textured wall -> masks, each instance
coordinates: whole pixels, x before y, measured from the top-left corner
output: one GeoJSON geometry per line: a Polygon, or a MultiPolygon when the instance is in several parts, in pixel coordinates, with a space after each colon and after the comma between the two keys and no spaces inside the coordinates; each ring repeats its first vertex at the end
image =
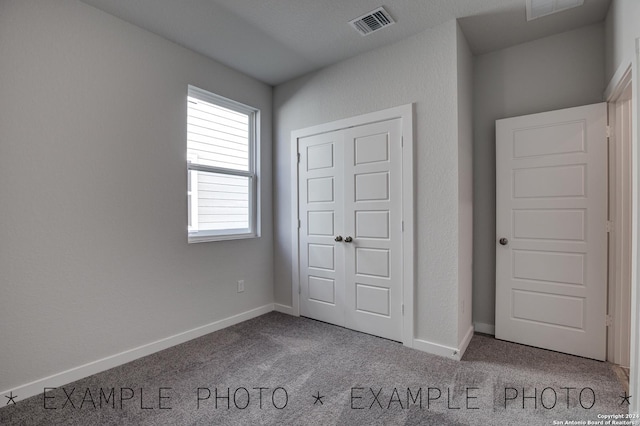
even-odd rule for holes
{"type": "Polygon", "coordinates": [[[462,342],[472,323],[472,276],[473,254],[473,115],[473,57],[466,39],[459,26],[457,32],[457,79],[458,115],[458,211],[458,329],[458,343],[462,342]]]}
{"type": "Polygon", "coordinates": [[[275,291],[276,303],[291,305],[291,131],[310,126],[413,102],[416,103],[416,213],[417,276],[415,301],[416,307],[416,336],[429,341],[451,346],[457,346],[458,218],[458,178],[456,38],[456,23],[452,21],[396,44],[369,52],[276,87],[274,92],[275,130],[274,137],[275,231],[275,291]]]}
{"type": "Polygon", "coordinates": [[[635,40],[640,37],[640,1],[636,0],[613,0],[605,23],[606,31],[606,82],[609,82],[618,68],[624,61],[628,62],[632,61],[635,54],[635,40]]]}
{"type": "Polygon", "coordinates": [[[597,24],[480,56],[475,58],[474,85],[474,219],[473,322],[494,325],[495,314],[495,120],[505,118],[600,102],[604,91],[604,33],[602,24],[597,24]]]}
{"type": "Polygon", "coordinates": [[[273,302],[271,172],[271,88],[170,42],[75,0],[6,1],[0,3],[0,204],[0,390],[4,390],[273,302]],[[186,91],[189,83],[262,109],[262,235],[261,239],[187,245],[186,227],[186,91]],[[238,296],[235,284],[236,279],[246,279],[246,292],[238,296]]]}

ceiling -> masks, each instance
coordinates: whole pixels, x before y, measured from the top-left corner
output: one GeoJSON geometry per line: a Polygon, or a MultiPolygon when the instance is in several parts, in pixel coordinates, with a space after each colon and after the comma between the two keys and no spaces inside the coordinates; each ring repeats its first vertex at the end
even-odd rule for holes
{"type": "Polygon", "coordinates": [[[458,17],[473,53],[480,54],[602,21],[605,17],[611,0],[585,0],[584,6],[529,22],[526,21],[525,0],[251,0],[81,0],[86,3],[202,54],[271,85],[276,85],[306,73],[373,49],[396,42],[458,17]],[[383,5],[398,23],[365,37],[357,33],[347,22],[383,5]]]}

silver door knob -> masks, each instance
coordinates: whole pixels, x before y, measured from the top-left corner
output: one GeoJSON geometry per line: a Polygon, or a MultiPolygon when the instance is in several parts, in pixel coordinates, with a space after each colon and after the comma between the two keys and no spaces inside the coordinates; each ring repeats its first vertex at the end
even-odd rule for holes
{"type": "Polygon", "coordinates": [[[344,241],[347,243],[351,243],[353,240],[353,238],[349,236],[347,237],[346,237],[344,241]]]}
{"type": "Polygon", "coordinates": [[[343,237],[339,235],[340,236],[336,236],[335,239],[336,242],[341,242],[343,239],[343,237]]]}
{"type": "Polygon", "coordinates": [[[500,238],[499,243],[504,246],[506,246],[508,243],[508,239],[503,237],[504,238],[500,238]]]}

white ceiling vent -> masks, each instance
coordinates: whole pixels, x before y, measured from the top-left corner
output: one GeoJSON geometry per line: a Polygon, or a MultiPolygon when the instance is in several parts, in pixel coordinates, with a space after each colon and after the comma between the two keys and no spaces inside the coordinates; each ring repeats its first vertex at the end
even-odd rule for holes
{"type": "Polygon", "coordinates": [[[584,0],[526,0],[527,21],[529,21],[556,13],[569,9],[581,6],[584,4],[584,0]]]}
{"type": "Polygon", "coordinates": [[[372,11],[349,22],[361,35],[365,36],[395,23],[394,19],[390,15],[383,7],[381,7],[372,11]]]}

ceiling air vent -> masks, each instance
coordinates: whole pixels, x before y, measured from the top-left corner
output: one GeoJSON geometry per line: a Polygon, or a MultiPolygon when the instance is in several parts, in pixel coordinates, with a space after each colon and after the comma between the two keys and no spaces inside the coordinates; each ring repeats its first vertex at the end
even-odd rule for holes
{"type": "Polygon", "coordinates": [[[527,21],[529,21],[546,16],[569,9],[581,6],[584,4],[584,0],[526,0],[527,21]]]}
{"type": "Polygon", "coordinates": [[[361,35],[365,36],[395,23],[393,19],[383,7],[374,10],[349,22],[361,35]]]}

